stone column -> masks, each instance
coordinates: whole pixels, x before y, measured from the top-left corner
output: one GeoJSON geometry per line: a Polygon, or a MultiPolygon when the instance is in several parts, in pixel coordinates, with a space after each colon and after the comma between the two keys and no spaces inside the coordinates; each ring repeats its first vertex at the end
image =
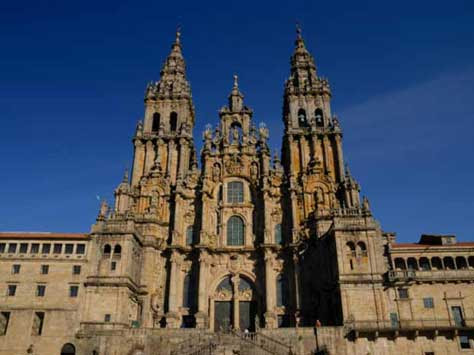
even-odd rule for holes
{"type": "Polygon", "coordinates": [[[135,148],[134,161],[132,175],[132,180],[131,185],[135,187],[138,183],[140,179],[143,174],[144,163],[145,157],[145,151],[144,146],[141,140],[137,138],[134,142],[135,148]]]}
{"type": "Polygon", "coordinates": [[[294,277],[295,301],[295,308],[297,312],[299,312],[301,307],[300,290],[300,280],[299,276],[300,274],[299,261],[298,254],[297,250],[293,250],[293,257],[294,277]]]}
{"type": "Polygon", "coordinates": [[[338,169],[339,177],[339,181],[343,181],[344,177],[344,162],[342,149],[342,145],[341,136],[338,134],[335,135],[337,152],[338,169]]]}
{"type": "Polygon", "coordinates": [[[277,324],[276,314],[273,312],[275,305],[276,290],[275,287],[275,276],[273,270],[273,262],[274,258],[272,252],[268,248],[265,252],[265,274],[266,296],[266,313],[264,314],[265,318],[265,328],[276,328],[277,324]]]}
{"type": "Polygon", "coordinates": [[[323,144],[324,164],[325,170],[330,176],[332,172],[332,167],[330,164],[329,154],[329,150],[328,147],[330,143],[327,136],[325,134],[323,137],[323,144]]]}
{"type": "Polygon", "coordinates": [[[178,328],[179,326],[180,317],[178,312],[177,285],[179,279],[178,274],[179,270],[178,263],[180,259],[179,255],[177,251],[173,250],[171,257],[170,285],[168,302],[168,306],[169,310],[166,316],[167,320],[167,326],[170,328],[178,328]]]}
{"type": "Polygon", "coordinates": [[[233,328],[236,329],[240,329],[240,324],[239,319],[240,321],[239,314],[239,296],[238,298],[239,290],[239,283],[240,279],[238,274],[235,274],[231,279],[233,286],[233,328]]]}
{"type": "Polygon", "coordinates": [[[155,155],[154,145],[152,141],[150,140],[149,139],[146,143],[146,154],[144,172],[145,174],[149,172],[152,167],[154,163],[155,155]]]}
{"type": "Polygon", "coordinates": [[[207,308],[208,300],[208,292],[213,292],[213,290],[208,290],[207,287],[208,262],[208,252],[203,249],[200,250],[199,265],[198,293],[198,311],[196,314],[196,328],[206,328],[208,325],[208,312],[207,308]]]}

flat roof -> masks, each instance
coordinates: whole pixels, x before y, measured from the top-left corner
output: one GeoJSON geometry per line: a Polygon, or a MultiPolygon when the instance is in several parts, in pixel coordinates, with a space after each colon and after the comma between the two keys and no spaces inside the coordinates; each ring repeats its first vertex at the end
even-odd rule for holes
{"type": "Polygon", "coordinates": [[[89,239],[89,235],[85,233],[62,233],[40,232],[0,232],[0,239],[54,239],[58,240],[62,239],[69,240],[84,240],[89,239]]]}

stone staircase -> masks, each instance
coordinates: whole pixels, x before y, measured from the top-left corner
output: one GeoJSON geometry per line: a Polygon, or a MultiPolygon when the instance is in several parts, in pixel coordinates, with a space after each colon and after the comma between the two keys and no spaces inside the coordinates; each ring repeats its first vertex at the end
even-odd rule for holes
{"type": "Polygon", "coordinates": [[[170,355],[293,355],[291,347],[268,336],[258,333],[246,333],[235,331],[225,333],[215,333],[188,339],[176,345],[170,353],[170,355]]]}

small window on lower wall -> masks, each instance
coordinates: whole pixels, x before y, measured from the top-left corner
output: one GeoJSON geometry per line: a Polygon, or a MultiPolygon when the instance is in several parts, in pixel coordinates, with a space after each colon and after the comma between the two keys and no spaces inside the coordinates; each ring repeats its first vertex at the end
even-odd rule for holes
{"type": "Polygon", "coordinates": [[[408,289],[404,288],[399,288],[398,291],[398,295],[399,299],[407,299],[409,298],[408,293],[408,289]]]}
{"type": "Polygon", "coordinates": [[[464,332],[460,332],[459,335],[459,340],[461,349],[471,349],[471,343],[474,339],[474,335],[470,335],[469,333],[464,332]]]}
{"type": "Polygon", "coordinates": [[[428,298],[423,298],[424,308],[434,308],[434,302],[432,297],[426,297],[428,298]]]}
{"type": "Polygon", "coordinates": [[[71,285],[73,286],[70,286],[69,292],[69,296],[73,298],[77,297],[78,295],[79,286],[75,285],[71,285]]]}
{"type": "Polygon", "coordinates": [[[37,285],[36,296],[39,297],[44,297],[45,295],[46,286],[44,285],[37,285]]]}
{"type": "Polygon", "coordinates": [[[104,318],[104,322],[110,322],[111,320],[111,315],[109,314],[105,314],[104,318]]]}

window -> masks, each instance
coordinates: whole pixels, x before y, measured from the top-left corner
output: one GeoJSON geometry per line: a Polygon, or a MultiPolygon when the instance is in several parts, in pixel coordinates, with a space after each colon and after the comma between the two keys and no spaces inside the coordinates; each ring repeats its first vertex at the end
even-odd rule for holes
{"type": "Polygon", "coordinates": [[[398,328],[399,326],[398,314],[393,312],[394,313],[390,313],[390,317],[391,327],[394,328],[398,328]]]}
{"type": "Polygon", "coordinates": [[[466,269],[467,267],[467,263],[465,258],[459,256],[455,258],[457,269],[466,269]]]}
{"type": "Polygon", "coordinates": [[[461,335],[459,336],[460,344],[461,349],[469,349],[471,348],[469,340],[469,337],[466,335],[461,335]]]}
{"type": "Polygon", "coordinates": [[[304,109],[300,109],[298,112],[298,123],[299,127],[307,127],[308,125],[306,115],[306,113],[304,109]]]}
{"type": "Polygon", "coordinates": [[[76,254],[84,254],[85,252],[85,244],[77,244],[76,247],[76,254]]]}
{"type": "Polygon", "coordinates": [[[71,254],[73,253],[74,245],[75,244],[66,244],[65,247],[65,253],[67,254],[71,254]]]}
{"type": "Polygon", "coordinates": [[[452,315],[453,319],[456,326],[457,327],[463,327],[464,325],[464,320],[461,307],[459,306],[453,306],[451,307],[452,315]]]}
{"type": "Polygon", "coordinates": [[[8,327],[10,315],[10,312],[1,312],[0,315],[0,336],[6,335],[8,327]]]}
{"type": "Polygon", "coordinates": [[[61,355],[75,355],[76,353],[76,351],[74,345],[67,343],[68,344],[64,344],[61,350],[61,355]]]}
{"type": "Polygon", "coordinates": [[[227,187],[227,202],[230,203],[242,203],[243,201],[243,183],[241,182],[236,181],[228,183],[227,187]]]}
{"type": "Polygon", "coordinates": [[[434,302],[432,297],[426,297],[428,298],[423,298],[424,307],[427,308],[434,308],[434,302]]]}
{"type": "Polygon", "coordinates": [[[107,243],[104,247],[103,252],[104,256],[109,256],[111,254],[111,250],[112,250],[110,245],[108,244],[107,243]]]}
{"type": "Polygon", "coordinates": [[[395,258],[395,269],[400,270],[406,270],[405,260],[402,258],[395,258]]]}
{"type": "Polygon", "coordinates": [[[432,269],[431,268],[428,258],[424,257],[420,258],[420,262],[419,260],[421,270],[427,271],[432,269]]]}
{"type": "Polygon", "coordinates": [[[79,275],[81,272],[81,265],[73,265],[73,275],[79,275]]]}
{"type": "Polygon", "coordinates": [[[6,244],[4,243],[0,243],[0,253],[4,253],[5,251],[6,244]]]}
{"type": "Polygon", "coordinates": [[[399,288],[398,291],[399,300],[400,299],[408,299],[408,289],[403,288],[399,288]]]}
{"type": "Polygon", "coordinates": [[[69,297],[70,297],[74,298],[78,296],[78,294],[79,286],[75,285],[71,285],[73,286],[70,286],[69,291],[69,297]]]}
{"type": "Polygon", "coordinates": [[[192,308],[194,304],[193,305],[194,296],[193,298],[194,293],[193,286],[193,281],[194,281],[191,273],[189,273],[185,276],[183,284],[183,307],[190,308],[192,308]]]}
{"type": "Polygon", "coordinates": [[[189,226],[186,231],[186,245],[192,245],[194,241],[193,238],[193,227],[191,226],[189,226]]]}
{"type": "Polygon", "coordinates": [[[367,256],[367,251],[365,243],[360,241],[360,242],[357,243],[357,249],[359,256],[367,256]]]}
{"type": "Polygon", "coordinates": [[[27,253],[28,249],[28,244],[26,243],[22,243],[20,244],[19,253],[23,254],[27,253]]]}
{"type": "Polygon", "coordinates": [[[118,244],[116,246],[115,244],[114,251],[114,256],[116,257],[120,257],[121,255],[121,246],[122,245],[118,244]]]}
{"type": "Polygon", "coordinates": [[[12,274],[19,274],[20,272],[21,265],[17,264],[13,264],[15,265],[12,265],[12,274]]]}
{"type": "Polygon", "coordinates": [[[354,257],[356,256],[355,246],[353,242],[350,241],[346,243],[346,249],[349,254],[354,257]]]}
{"type": "Polygon", "coordinates": [[[39,253],[40,245],[37,243],[33,243],[31,246],[30,253],[35,254],[39,253]]]}
{"type": "Polygon", "coordinates": [[[160,127],[160,115],[159,113],[155,113],[153,114],[152,127],[152,131],[154,132],[158,132],[160,127]]]}
{"type": "Polygon", "coordinates": [[[171,112],[170,117],[170,128],[171,132],[176,132],[177,128],[177,123],[178,117],[176,112],[171,112]]]}
{"type": "Polygon", "coordinates": [[[8,246],[8,253],[16,253],[17,245],[16,243],[10,243],[8,246]]]}
{"type": "Polygon", "coordinates": [[[116,263],[117,262],[113,261],[111,263],[111,271],[115,271],[116,269],[116,263]]]}
{"type": "Polygon", "coordinates": [[[42,334],[43,325],[44,321],[44,312],[35,312],[32,328],[32,335],[36,335],[38,336],[42,334]]]}
{"type": "Polygon", "coordinates": [[[41,265],[40,272],[42,274],[48,274],[49,272],[49,265],[41,265]]]}
{"type": "Polygon", "coordinates": [[[8,285],[7,290],[7,296],[15,296],[17,287],[16,285],[8,285]]]}
{"type": "Polygon", "coordinates": [[[37,297],[44,297],[45,293],[46,287],[45,285],[37,285],[36,294],[37,297]]]}
{"type": "Polygon", "coordinates": [[[111,320],[111,315],[109,314],[105,314],[104,318],[104,322],[110,322],[111,320]]]}
{"type": "Polygon", "coordinates": [[[418,270],[418,264],[416,259],[412,257],[411,257],[407,259],[407,266],[408,270],[418,270]]]}
{"type": "Polygon", "coordinates": [[[51,244],[47,243],[48,244],[43,244],[42,247],[42,254],[49,254],[51,250],[51,244]]]}
{"type": "Polygon", "coordinates": [[[323,127],[324,126],[323,113],[321,109],[319,108],[315,110],[315,118],[316,126],[321,127],[323,127]]]}
{"type": "Polygon", "coordinates": [[[282,244],[283,242],[282,235],[281,224],[277,224],[275,227],[274,236],[276,245],[277,244],[282,244]]]}
{"type": "Polygon", "coordinates": [[[244,243],[244,224],[241,218],[237,216],[233,216],[231,217],[230,217],[227,223],[227,244],[230,246],[234,246],[243,245],[244,243]]]}
{"type": "Polygon", "coordinates": [[[288,304],[288,286],[286,278],[282,275],[278,275],[276,282],[277,302],[277,306],[281,307],[283,306],[287,306],[288,304]]]}
{"type": "Polygon", "coordinates": [[[455,266],[453,258],[449,257],[444,257],[443,259],[444,265],[446,269],[454,270],[455,268],[455,266]]]}
{"type": "Polygon", "coordinates": [[[56,254],[61,254],[62,252],[62,244],[54,244],[54,246],[53,253],[56,254]]]}

